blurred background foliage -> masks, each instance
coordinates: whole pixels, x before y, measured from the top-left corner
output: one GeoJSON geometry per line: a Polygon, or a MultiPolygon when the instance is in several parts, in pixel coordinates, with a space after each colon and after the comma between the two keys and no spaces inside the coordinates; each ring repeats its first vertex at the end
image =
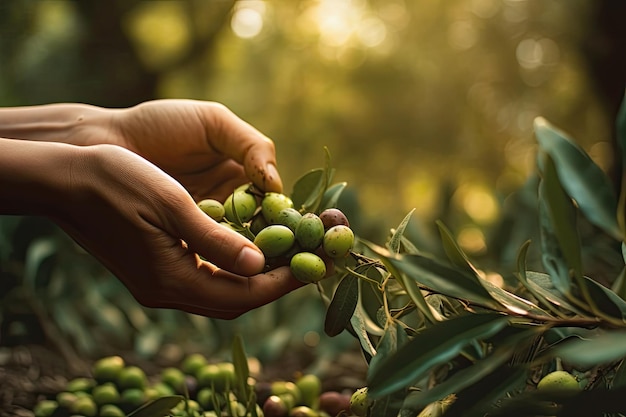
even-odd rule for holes
{"type": "MultiPolygon", "coordinates": [[[[190,98],[220,101],[276,141],[279,165],[288,193],[295,179],[323,162],[323,146],[328,146],[337,180],[349,182],[342,202],[358,235],[379,243],[410,209],[416,209],[407,234],[431,250],[437,218],[446,222],[467,254],[487,260],[482,264],[509,267],[521,243],[537,234],[532,172],[537,148],[531,121],[540,115],[567,131],[619,185],[614,133],[615,114],[623,96],[626,67],[623,51],[626,3],[609,0],[457,0],[437,1],[383,0],[306,0],[56,1],[0,0],[0,106],[10,106],[60,102],[81,102],[110,107],[124,107],[155,98],[190,98]]],[[[217,348],[231,333],[242,330],[258,352],[276,352],[293,341],[312,347],[327,345],[322,331],[324,306],[310,287],[230,323],[208,320],[168,311],[152,311],[139,308],[118,283],[51,225],[40,219],[2,218],[0,225],[4,335],[20,336],[20,320],[7,320],[8,315],[37,307],[59,318],[80,311],[85,325],[60,325],[82,352],[94,352],[103,346],[90,333],[79,335],[94,324],[106,334],[105,320],[110,320],[109,342],[134,343],[149,355],[170,335],[188,331],[183,340],[217,348]],[[72,293],[74,311],[61,312],[72,293]]],[[[602,243],[593,245],[599,269],[613,269],[614,247],[606,253],[602,243]]],[[[333,346],[343,347],[352,340],[337,338],[333,346]]]]}

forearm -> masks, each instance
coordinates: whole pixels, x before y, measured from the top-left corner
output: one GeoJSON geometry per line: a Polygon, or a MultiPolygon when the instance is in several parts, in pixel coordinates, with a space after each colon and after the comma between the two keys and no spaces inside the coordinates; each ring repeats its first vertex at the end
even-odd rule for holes
{"type": "Polygon", "coordinates": [[[0,108],[0,137],[36,141],[60,142],[77,145],[88,145],[107,142],[113,115],[117,110],[109,109],[83,104],[71,104],[53,104],[34,106],[0,108]]]}
{"type": "Polygon", "coordinates": [[[53,217],[57,215],[57,210],[66,203],[72,187],[71,180],[72,165],[79,163],[81,154],[80,147],[58,143],[7,139],[1,138],[0,143],[0,215],[41,215],[53,217]]]}

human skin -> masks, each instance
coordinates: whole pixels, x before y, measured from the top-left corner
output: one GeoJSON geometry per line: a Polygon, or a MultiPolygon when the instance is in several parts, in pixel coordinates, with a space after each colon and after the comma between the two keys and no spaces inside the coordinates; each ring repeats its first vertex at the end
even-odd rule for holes
{"type": "Polygon", "coordinates": [[[0,215],[36,215],[50,218],[121,280],[140,303],[148,307],[171,308],[217,318],[230,319],[275,300],[303,285],[294,278],[286,266],[261,274],[266,260],[256,246],[246,238],[216,223],[197,207],[196,202],[206,198],[225,199],[237,185],[252,182],[264,191],[282,192],[282,183],[276,167],[274,143],[221,104],[194,100],[154,100],[125,109],[108,109],[82,104],[58,104],[0,109],[0,215]]]}

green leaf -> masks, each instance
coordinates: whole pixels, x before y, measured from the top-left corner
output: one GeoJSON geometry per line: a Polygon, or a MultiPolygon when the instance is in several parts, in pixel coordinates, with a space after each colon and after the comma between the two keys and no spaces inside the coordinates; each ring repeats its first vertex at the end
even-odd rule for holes
{"type": "Polygon", "coordinates": [[[295,209],[308,212],[313,210],[317,203],[322,199],[326,189],[326,174],[324,169],[319,168],[310,171],[298,179],[294,185],[291,196],[295,209]]]}
{"type": "Polygon", "coordinates": [[[128,417],[164,417],[170,415],[170,411],[180,403],[185,397],[176,395],[174,396],[163,396],[147,403],[128,414],[128,417]]]}
{"type": "Polygon", "coordinates": [[[622,330],[617,331],[605,331],[586,338],[578,338],[566,341],[551,350],[552,355],[583,369],[589,367],[606,364],[621,359],[626,358],[626,331],[622,330]]]}
{"type": "Polygon", "coordinates": [[[399,414],[402,406],[402,401],[404,397],[404,392],[400,392],[393,395],[390,395],[375,401],[370,410],[370,415],[380,417],[394,417],[401,416],[404,414],[399,414]]]}
{"type": "Polygon", "coordinates": [[[327,148],[325,146],[325,163],[324,168],[320,168],[314,169],[305,174],[296,181],[293,187],[291,198],[297,210],[308,212],[318,212],[320,206],[331,181],[334,175],[335,170],[330,167],[330,156],[327,148]]]}
{"type": "Polygon", "coordinates": [[[373,344],[368,335],[362,314],[358,309],[356,309],[350,320],[350,323],[354,332],[354,333],[359,340],[362,349],[365,354],[371,357],[376,356],[376,350],[373,344]]]}
{"type": "Polygon", "coordinates": [[[368,393],[375,399],[402,389],[427,376],[431,369],[452,359],[458,355],[462,349],[473,341],[488,338],[504,328],[508,322],[508,318],[504,315],[487,313],[489,314],[469,314],[447,320],[427,328],[419,333],[409,342],[399,348],[396,354],[384,360],[374,371],[368,372],[368,393]]]}
{"type": "Polygon", "coordinates": [[[248,383],[249,375],[250,377],[247,357],[244,346],[243,340],[240,334],[236,334],[233,339],[232,350],[233,365],[235,372],[235,383],[234,390],[238,398],[247,398],[250,394],[251,390],[248,383]]]}
{"type": "Polygon", "coordinates": [[[415,209],[412,209],[404,218],[399,225],[395,230],[392,235],[387,245],[386,245],[389,250],[393,253],[399,253],[403,236],[407,226],[413,213],[414,213],[415,209]]]}
{"type": "Polygon", "coordinates": [[[358,278],[351,274],[345,274],[339,283],[328,308],[326,314],[324,326],[324,330],[327,335],[331,337],[339,335],[347,326],[354,312],[358,302],[358,278]]]}
{"type": "Polygon", "coordinates": [[[399,348],[408,342],[408,336],[402,327],[396,321],[390,321],[387,325],[381,338],[376,346],[376,354],[370,362],[368,372],[375,373],[377,372],[376,368],[387,358],[395,354],[399,348]]]}
{"type": "Polygon", "coordinates": [[[584,277],[585,284],[591,298],[595,303],[597,309],[612,317],[624,319],[626,320],[626,301],[609,289],[594,280],[587,277],[584,277]]]}
{"type": "Polygon", "coordinates": [[[318,211],[322,211],[329,208],[335,208],[342,193],[347,186],[347,182],[340,182],[342,183],[337,183],[327,188],[324,194],[318,211]]]}
{"type": "Polygon", "coordinates": [[[579,208],[591,222],[616,239],[623,240],[623,234],[618,224],[616,215],[617,211],[617,199],[614,193],[612,184],[606,174],[593,161],[585,151],[571,140],[567,135],[550,124],[543,118],[536,118],[534,124],[535,134],[542,149],[549,154],[554,161],[558,175],[564,188],[571,197],[576,201],[579,208]]]}
{"type": "MultiPolygon", "coordinates": [[[[396,278],[406,291],[415,305],[425,318],[427,320],[432,323],[439,321],[439,317],[435,317],[433,309],[429,306],[415,280],[409,277],[394,265],[391,261],[391,257],[399,255],[393,254],[386,249],[369,242],[363,241],[364,245],[376,253],[383,264],[389,273],[396,278]]],[[[420,255],[414,254],[416,256],[420,255]]]]}
{"type": "MultiPolygon", "coordinates": [[[[578,276],[582,276],[582,265],[580,245],[575,216],[576,212],[571,199],[565,192],[557,175],[556,170],[553,160],[549,154],[544,154],[543,165],[542,180],[540,184],[540,203],[545,204],[546,211],[550,222],[551,230],[557,241],[563,257],[567,263],[569,269],[573,269],[578,276]]],[[[567,284],[560,282],[559,289],[565,292],[567,284]]]]}
{"type": "Polygon", "coordinates": [[[526,299],[505,290],[497,286],[486,280],[480,279],[483,286],[495,300],[509,311],[516,314],[523,315],[532,314],[536,316],[543,316],[547,318],[552,316],[532,302],[526,299]]]}
{"type": "Polygon", "coordinates": [[[484,359],[478,361],[474,364],[455,373],[451,377],[430,389],[417,392],[411,396],[411,401],[407,404],[413,407],[423,407],[430,403],[444,398],[449,395],[460,391],[478,382],[492,373],[509,361],[520,348],[525,346],[527,342],[532,340],[542,331],[539,327],[533,328],[511,328],[512,332],[495,347],[493,352],[484,359]]]}
{"type": "Polygon", "coordinates": [[[526,271],[527,280],[531,288],[542,297],[551,303],[564,309],[575,313],[579,315],[584,315],[584,313],[564,298],[564,296],[554,285],[553,281],[549,275],[544,273],[532,271],[526,271]]]}
{"type": "Polygon", "coordinates": [[[577,417],[602,416],[615,416],[624,414],[610,414],[613,413],[624,412],[624,398],[626,391],[624,387],[610,390],[604,389],[597,389],[577,391],[567,390],[561,391],[527,390],[519,395],[503,399],[498,408],[489,413],[490,417],[517,417],[540,416],[577,417]]]}
{"type": "Polygon", "coordinates": [[[524,386],[528,375],[528,370],[526,366],[519,365],[515,366],[509,366],[505,364],[487,376],[472,385],[457,393],[457,399],[452,404],[445,414],[445,417],[483,417],[487,415],[491,416],[496,408],[494,404],[512,392],[524,386]]]}
{"type": "Polygon", "coordinates": [[[469,301],[473,303],[498,310],[501,308],[500,304],[494,300],[490,294],[484,287],[477,276],[468,272],[443,263],[435,259],[418,254],[400,254],[398,255],[385,257],[388,263],[392,265],[398,270],[417,282],[432,290],[451,297],[469,301]]]}
{"type": "Polygon", "coordinates": [[[444,250],[448,258],[452,264],[467,271],[472,274],[475,274],[476,270],[471,264],[467,256],[458,245],[449,229],[440,221],[435,221],[441,237],[444,250]]]}
{"type": "Polygon", "coordinates": [[[626,300],[626,267],[623,267],[615,281],[613,283],[611,288],[613,292],[621,298],[626,300]]]}

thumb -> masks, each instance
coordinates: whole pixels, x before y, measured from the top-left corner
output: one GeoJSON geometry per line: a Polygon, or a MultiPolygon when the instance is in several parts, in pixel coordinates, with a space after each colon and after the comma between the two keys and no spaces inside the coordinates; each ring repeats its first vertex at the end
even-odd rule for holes
{"type": "Polygon", "coordinates": [[[192,251],[202,256],[209,262],[226,271],[245,276],[250,276],[260,273],[265,265],[265,258],[261,251],[249,240],[235,231],[221,225],[216,222],[195,206],[186,216],[179,217],[177,228],[179,235],[192,251]]]}

